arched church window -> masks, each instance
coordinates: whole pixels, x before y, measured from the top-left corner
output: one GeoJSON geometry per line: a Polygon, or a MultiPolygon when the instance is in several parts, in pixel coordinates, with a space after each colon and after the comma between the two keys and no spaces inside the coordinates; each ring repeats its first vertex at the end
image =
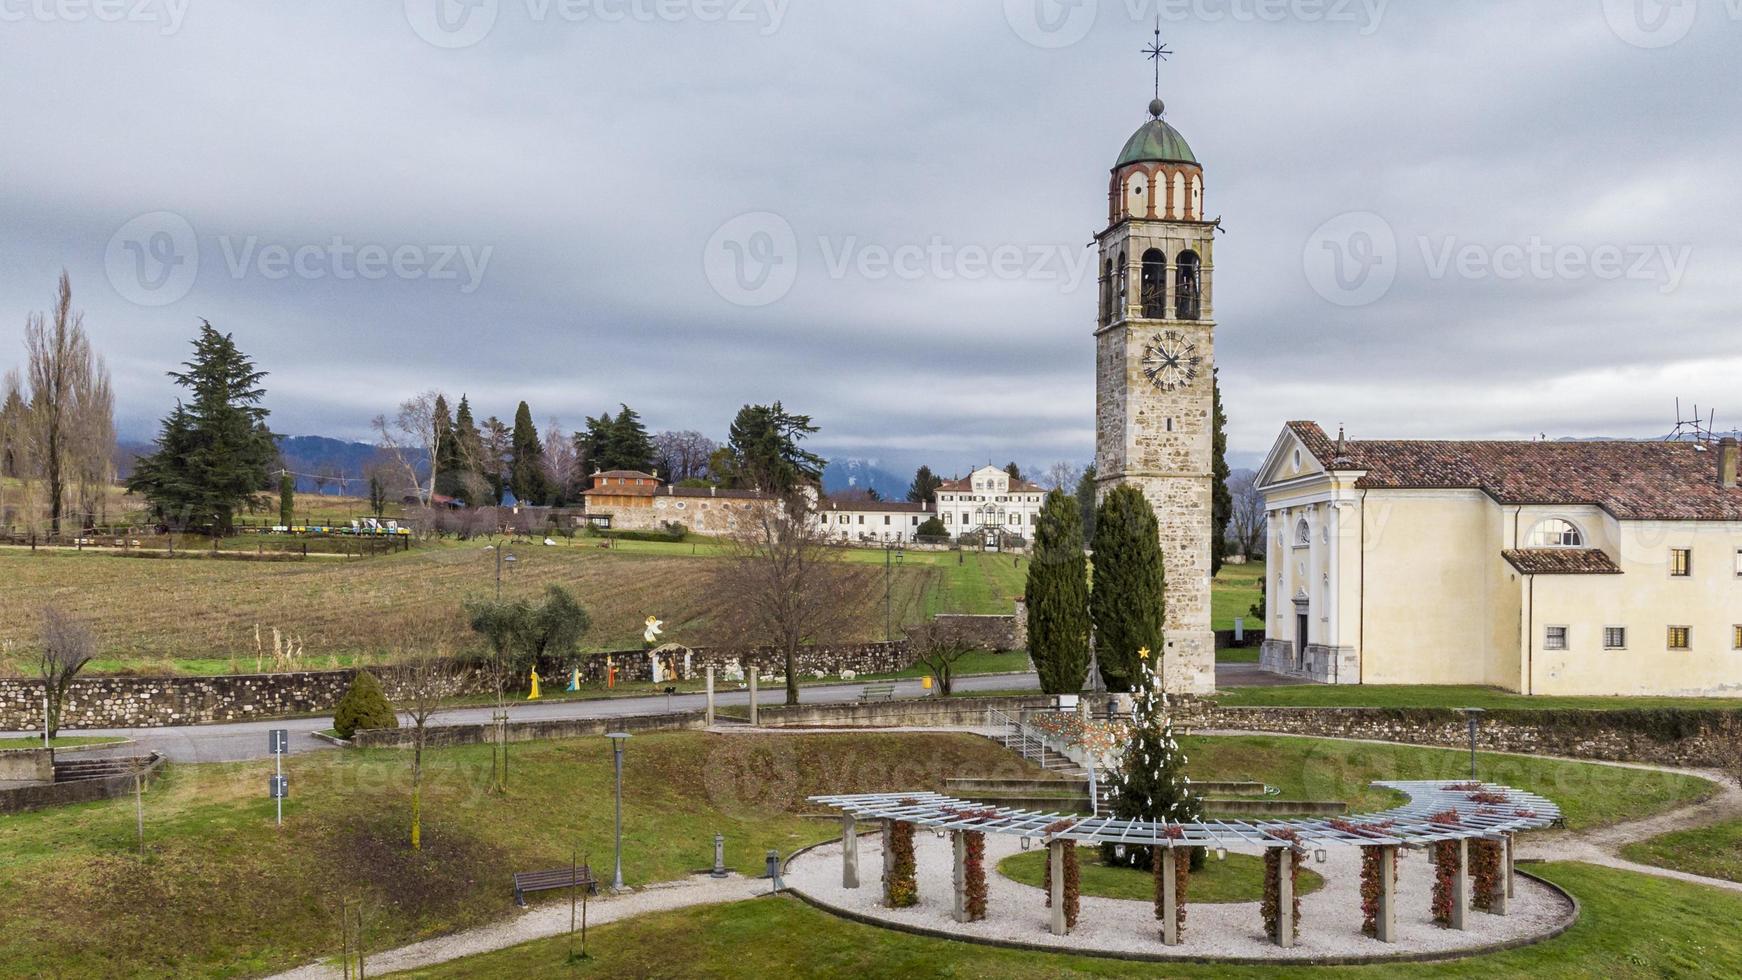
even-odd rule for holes
{"type": "Polygon", "coordinates": [[[1142,256],[1140,294],[1142,309],[1142,316],[1147,319],[1162,319],[1166,317],[1166,300],[1165,293],[1166,261],[1165,256],[1159,249],[1149,249],[1142,256]]]}
{"type": "Polygon", "coordinates": [[[1199,257],[1195,251],[1185,250],[1178,256],[1176,278],[1176,309],[1178,319],[1193,320],[1199,319],[1201,311],[1201,265],[1199,257]]]}
{"type": "Polygon", "coordinates": [[[1577,527],[1570,522],[1560,518],[1552,518],[1541,521],[1531,530],[1526,546],[1532,548],[1574,548],[1583,547],[1584,543],[1582,534],[1577,527]]]}

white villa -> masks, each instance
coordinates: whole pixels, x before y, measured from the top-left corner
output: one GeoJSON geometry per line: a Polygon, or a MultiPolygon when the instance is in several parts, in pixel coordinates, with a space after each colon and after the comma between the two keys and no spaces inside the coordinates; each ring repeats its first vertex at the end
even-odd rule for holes
{"type": "Polygon", "coordinates": [[[991,529],[1030,540],[1046,491],[1027,480],[1013,480],[1004,469],[989,465],[974,470],[968,477],[944,482],[932,496],[936,510],[949,533],[955,536],[991,529]]]}
{"type": "Polygon", "coordinates": [[[1270,671],[1327,683],[1491,685],[1528,694],[1742,696],[1742,488],[1738,487],[1738,442],[1544,442],[1333,440],[1313,421],[1286,425],[1259,472],[1269,523],[1266,628],[1261,664],[1270,671]]]}

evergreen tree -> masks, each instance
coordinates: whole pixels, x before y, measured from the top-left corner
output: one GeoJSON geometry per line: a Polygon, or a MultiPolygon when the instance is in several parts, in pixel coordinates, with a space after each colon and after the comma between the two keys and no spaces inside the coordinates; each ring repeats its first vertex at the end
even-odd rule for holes
{"type": "Polygon", "coordinates": [[[372,473],[369,477],[368,485],[369,501],[370,510],[377,519],[381,519],[384,515],[387,503],[387,489],[383,478],[377,473],[372,473]]]}
{"type": "Polygon", "coordinates": [[[269,412],[259,404],[265,394],[259,383],[265,376],[235,345],[232,338],[203,321],[199,335],[193,342],[194,354],[183,372],[169,372],[177,384],[190,392],[191,405],[179,404],[163,422],[156,452],[140,460],[127,484],[129,491],[145,496],[160,519],[179,526],[210,526],[218,535],[231,531],[237,508],[259,506],[262,492],[272,486],[269,469],[279,457],[275,441],[265,422],[269,412]]]}
{"type": "Polygon", "coordinates": [[[509,466],[512,454],[512,436],[508,426],[492,415],[483,422],[481,436],[480,467],[493,505],[501,506],[505,498],[509,477],[509,466]]]}
{"type": "Polygon", "coordinates": [[[484,503],[490,488],[483,469],[484,456],[482,436],[473,416],[467,397],[463,394],[457,406],[451,435],[447,440],[446,462],[442,470],[447,474],[453,488],[451,495],[457,497],[469,506],[477,506],[484,503]]]}
{"type": "Polygon", "coordinates": [[[1233,515],[1233,498],[1228,486],[1230,470],[1226,460],[1226,417],[1223,410],[1218,378],[1213,383],[1213,428],[1211,577],[1218,575],[1224,563],[1227,549],[1227,527],[1233,515]]]}
{"type": "Polygon", "coordinates": [[[543,447],[527,403],[522,400],[517,408],[512,434],[512,451],[508,486],[521,505],[539,505],[549,497],[549,489],[543,462],[543,447]]]}
{"type": "MultiPolygon", "coordinates": [[[[1114,819],[1177,823],[1202,820],[1203,800],[1190,791],[1186,768],[1188,760],[1174,737],[1164,695],[1159,692],[1147,665],[1140,665],[1140,683],[1135,687],[1133,729],[1124,744],[1120,766],[1110,774],[1109,797],[1114,819]]],[[[1102,863],[1110,867],[1123,866],[1146,870],[1151,867],[1152,856],[1148,847],[1121,847],[1108,843],[1102,845],[1102,863]]],[[[1202,867],[1203,848],[1193,848],[1190,860],[1192,868],[1202,867]]]]}
{"type": "Polygon", "coordinates": [[[647,472],[653,468],[656,450],[650,437],[638,414],[623,403],[616,417],[610,421],[604,444],[604,461],[600,468],[608,470],[617,469],[647,472]]]}
{"type": "Polygon", "coordinates": [[[1004,469],[1013,484],[1024,480],[1024,478],[1018,465],[1015,461],[1010,461],[1004,469]]]}
{"type": "Polygon", "coordinates": [[[455,424],[448,404],[444,395],[437,393],[432,412],[432,424],[435,434],[435,452],[431,464],[433,471],[432,485],[436,494],[452,497],[460,497],[460,473],[454,437],[455,424]]]}
{"type": "Polygon", "coordinates": [[[287,527],[294,523],[294,498],[295,478],[287,469],[280,472],[279,491],[279,503],[280,523],[287,527]]]}
{"type": "Polygon", "coordinates": [[[906,501],[916,503],[925,503],[930,501],[938,487],[944,482],[940,477],[935,476],[927,465],[920,465],[906,495],[906,501]]]}
{"type": "Polygon", "coordinates": [[[735,485],[786,494],[804,482],[819,482],[826,462],[822,457],[798,447],[799,442],[818,431],[809,416],[785,412],[781,403],[777,401],[768,406],[745,405],[736,416],[729,430],[728,447],[732,453],[735,485]]]}
{"type": "Polygon", "coordinates": [[[1038,516],[1025,588],[1031,653],[1044,694],[1076,693],[1082,689],[1089,661],[1089,587],[1079,508],[1071,498],[1056,489],[1048,493],[1038,516]]]}
{"type": "Polygon", "coordinates": [[[1139,662],[1138,650],[1161,651],[1164,641],[1165,581],[1157,519],[1151,506],[1136,485],[1122,484],[1108,493],[1099,507],[1093,544],[1094,570],[1090,610],[1094,630],[1096,659],[1102,679],[1111,692],[1134,691],[1143,680],[1138,676],[1152,665],[1139,662]]]}
{"type": "Polygon", "coordinates": [[[1092,463],[1085,467],[1079,478],[1075,492],[1075,497],[1079,507],[1085,540],[1093,540],[1095,530],[1097,495],[1096,483],[1097,473],[1096,465],[1092,463]]]}
{"type": "Polygon", "coordinates": [[[578,471],[583,475],[583,481],[590,487],[590,477],[593,472],[612,468],[605,465],[614,424],[614,420],[608,411],[596,417],[587,417],[585,428],[574,433],[573,438],[578,471]]]}

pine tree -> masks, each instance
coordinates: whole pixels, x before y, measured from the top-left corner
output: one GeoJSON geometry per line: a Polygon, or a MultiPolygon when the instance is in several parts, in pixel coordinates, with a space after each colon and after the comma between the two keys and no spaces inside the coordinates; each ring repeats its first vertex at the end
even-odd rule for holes
{"type": "Polygon", "coordinates": [[[435,434],[435,452],[431,464],[433,471],[432,485],[436,494],[451,497],[460,497],[459,469],[454,437],[455,424],[444,395],[437,393],[432,412],[432,424],[435,434]]]}
{"type": "Polygon", "coordinates": [[[1123,484],[1109,492],[1099,507],[1093,541],[1094,571],[1090,607],[1095,639],[1096,660],[1107,689],[1118,692],[1135,690],[1150,665],[1138,662],[1139,649],[1162,650],[1164,642],[1165,578],[1157,519],[1151,506],[1136,485],[1123,484]]]}
{"type": "Polygon", "coordinates": [[[935,476],[927,465],[921,465],[917,470],[913,481],[910,485],[906,495],[906,501],[914,503],[926,503],[930,501],[938,487],[944,482],[940,477],[935,476]]]}
{"type": "Polygon", "coordinates": [[[1047,494],[1038,518],[1024,592],[1029,624],[1030,651],[1044,694],[1075,693],[1081,690],[1089,661],[1089,588],[1079,509],[1075,501],[1056,488],[1047,494]]]}
{"type": "Polygon", "coordinates": [[[145,496],[160,519],[178,526],[209,526],[216,535],[230,532],[237,509],[259,507],[262,493],[272,486],[269,470],[279,457],[275,441],[265,422],[269,412],[259,404],[265,394],[259,383],[265,376],[235,345],[232,338],[203,321],[192,359],[184,364],[186,372],[170,372],[170,377],[191,393],[191,405],[179,404],[163,422],[156,452],[139,460],[127,489],[145,496]]]}
{"type": "Polygon", "coordinates": [[[1083,532],[1085,540],[1093,540],[1095,531],[1097,484],[1097,467],[1092,463],[1085,467],[1079,478],[1075,492],[1075,497],[1080,510],[1083,532]]]}
{"type": "Polygon", "coordinates": [[[638,414],[623,403],[616,417],[610,421],[604,444],[604,461],[600,467],[607,470],[618,469],[646,472],[653,468],[656,451],[652,441],[638,414]]]}
{"type": "MultiPolygon", "coordinates": [[[[1202,820],[1203,800],[1191,792],[1186,771],[1188,760],[1175,739],[1164,695],[1158,691],[1153,675],[1144,662],[1153,659],[1154,654],[1144,649],[1135,657],[1140,663],[1139,682],[1134,689],[1133,730],[1125,742],[1119,767],[1110,774],[1109,797],[1114,819],[1177,823],[1202,820]]],[[[1112,844],[1102,844],[1102,861],[1108,866],[1126,866],[1139,869],[1150,869],[1152,856],[1148,847],[1119,848],[1112,844]]],[[[1193,848],[1191,867],[1202,867],[1202,848],[1193,848]]]]}
{"type": "Polygon", "coordinates": [[[453,475],[456,488],[455,495],[469,506],[477,506],[485,503],[485,496],[489,491],[489,484],[484,471],[484,453],[482,436],[471,411],[467,397],[463,393],[456,411],[446,470],[453,475]]]}
{"type": "Polygon", "coordinates": [[[1014,461],[1010,461],[1005,468],[1006,473],[1012,483],[1022,482],[1024,478],[1018,464],[1014,461]]]}
{"type": "Polygon", "coordinates": [[[733,460],[732,469],[736,485],[784,494],[789,493],[802,483],[819,481],[826,462],[822,457],[798,447],[799,442],[818,431],[810,416],[786,412],[778,400],[771,405],[744,405],[730,426],[728,444],[733,460]]]}
{"type": "Polygon", "coordinates": [[[1226,532],[1233,513],[1233,498],[1228,486],[1230,470],[1226,460],[1226,417],[1223,411],[1218,380],[1213,380],[1213,429],[1211,577],[1219,575],[1225,559],[1227,549],[1226,532]]]}
{"type": "Polygon", "coordinates": [[[512,436],[512,455],[510,463],[509,488],[521,505],[539,505],[548,498],[549,490],[543,464],[543,451],[542,444],[527,403],[522,400],[517,407],[512,436]]]}

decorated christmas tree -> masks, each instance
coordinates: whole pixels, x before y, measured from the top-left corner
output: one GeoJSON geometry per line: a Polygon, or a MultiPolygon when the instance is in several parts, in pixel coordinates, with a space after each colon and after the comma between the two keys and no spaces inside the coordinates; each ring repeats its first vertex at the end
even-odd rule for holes
{"type": "MultiPolygon", "coordinates": [[[[1133,729],[1125,746],[1119,767],[1110,776],[1109,799],[1114,818],[1175,823],[1201,820],[1203,809],[1202,799],[1191,792],[1186,771],[1187,759],[1174,736],[1164,694],[1158,690],[1148,647],[1139,650],[1140,669],[1133,685],[1134,710],[1133,729]]],[[[1149,870],[1152,858],[1149,848],[1102,844],[1103,864],[1149,870]]],[[[1191,862],[1193,869],[1202,867],[1203,848],[1193,848],[1191,862]]]]}

